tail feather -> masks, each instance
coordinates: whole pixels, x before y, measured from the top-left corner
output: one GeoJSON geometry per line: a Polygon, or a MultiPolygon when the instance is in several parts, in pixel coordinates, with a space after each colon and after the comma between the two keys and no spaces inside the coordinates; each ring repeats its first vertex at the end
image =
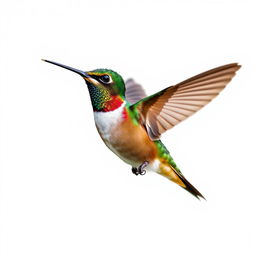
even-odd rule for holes
{"type": "Polygon", "coordinates": [[[160,174],[161,174],[174,182],[186,190],[198,199],[202,198],[206,200],[204,196],[185,178],[180,171],[177,170],[172,166],[170,164],[162,163],[160,166],[160,174]]]}
{"type": "Polygon", "coordinates": [[[200,197],[204,199],[205,200],[206,200],[204,196],[191,184],[188,180],[186,180],[184,176],[181,177],[180,175],[179,177],[183,183],[184,183],[185,187],[182,186],[182,188],[183,188],[187,191],[193,195],[198,199],[200,199],[200,197]]]}

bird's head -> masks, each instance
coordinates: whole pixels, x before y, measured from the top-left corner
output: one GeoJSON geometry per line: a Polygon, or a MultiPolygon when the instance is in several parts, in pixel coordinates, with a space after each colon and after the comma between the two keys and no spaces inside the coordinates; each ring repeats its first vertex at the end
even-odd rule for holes
{"type": "Polygon", "coordinates": [[[124,102],[125,96],[125,84],[123,79],[117,72],[107,69],[98,69],[91,71],[87,71],[89,72],[79,70],[65,65],[54,62],[53,61],[43,60],[44,61],[61,67],[69,70],[78,74],[83,77],[88,87],[92,103],[93,109],[96,111],[109,111],[113,110],[119,106],[124,102]]]}

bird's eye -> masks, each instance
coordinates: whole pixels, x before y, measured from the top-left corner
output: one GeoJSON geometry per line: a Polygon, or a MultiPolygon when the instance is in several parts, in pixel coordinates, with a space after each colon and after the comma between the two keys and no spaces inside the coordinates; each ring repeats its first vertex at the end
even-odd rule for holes
{"type": "Polygon", "coordinates": [[[100,77],[99,80],[104,83],[107,84],[111,82],[110,76],[108,75],[104,75],[100,77]]]}

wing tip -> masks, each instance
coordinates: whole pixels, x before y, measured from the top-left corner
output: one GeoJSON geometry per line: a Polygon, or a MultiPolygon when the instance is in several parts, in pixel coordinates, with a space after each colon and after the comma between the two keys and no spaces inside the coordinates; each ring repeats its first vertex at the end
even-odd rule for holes
{"type": "Polygon", "coordinates": [[[128,78],[125,82],[125,84],[128,83],[134,82],[136,81],[132,78],[128,78]]]}
{"type": "Polygon", "coordinates": [[[234,67],[236,67],[236,71],[240,69],[242,66],[242,65],[236,62],[235,63],[227,64],[234,67]]]}

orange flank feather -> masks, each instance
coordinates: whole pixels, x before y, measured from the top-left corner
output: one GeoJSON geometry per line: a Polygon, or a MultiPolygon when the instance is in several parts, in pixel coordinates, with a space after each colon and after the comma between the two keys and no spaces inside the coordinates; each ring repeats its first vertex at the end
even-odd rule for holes
{"type": "MultiPolygon", "coordinates": [[[[132,162],[134,167],[138,166],[146,160],[152,162],[157,156],[157,148],[154,142],[149,138],[147,133],[144,127],[139,125],[135,126],[131,118],[126,118],[121,122],[114,127],[110,133],[111,147],[115,148],[115,150],[124,160],[127,159],[129,163],[132,162]]],[[[122,114],[125,118],[128,115],[127,111],[124,107],[122,114]]]]}

